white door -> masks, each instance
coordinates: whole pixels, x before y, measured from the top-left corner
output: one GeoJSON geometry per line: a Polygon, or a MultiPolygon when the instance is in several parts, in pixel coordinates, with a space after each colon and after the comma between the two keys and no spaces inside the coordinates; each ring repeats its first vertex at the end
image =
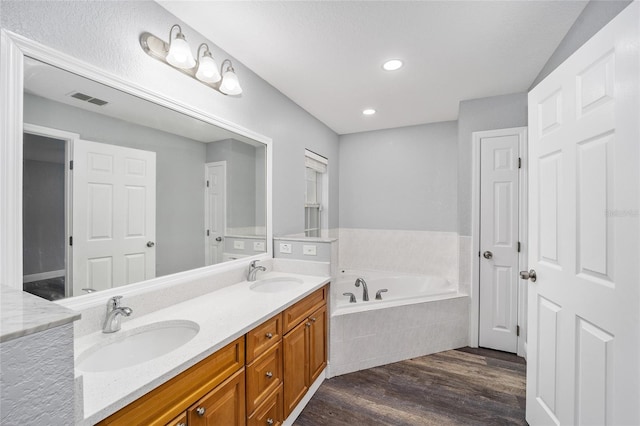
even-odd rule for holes
{"type": "Polygon", "coordinates": [[[224,245],[226,202],[226,162],[216,162],[205,164],[205,178],[206,182],[205,195],[205,225],[207,228],[205,236],[205,247],[206,265],[210,265],[220,263],[223,259],[224,245]]]}
{"type": "Polygon", "coordinates": [[[73,295],[85,294],[83,288],[102,290],[148,279],[155,277],[155,224],[156,174],[155,153],[151,152],[88,141],[77,140],[73,148],[73,234],[73,295]]]}
{"type": "Polygon", "coordinates": [[[532,425],[562,424],[567,425],[640,425],[640,224],[639,201],[640,193],[639,86],[640,66],[639,43],[640,3],[632,4],[529,93],[530,201],[530,249],[529,266],[536,271],[537,281],[529,281],[529,322],[526,419],[532,425]]]}
{"type": "Polygon", "coordinates": [[[504,130],[486,133],[480,140],[480,288],[479,346],[515,353],[518,347],[518,300],[519,200],[519,149],[522,133],[517,130],[504,130]]]}

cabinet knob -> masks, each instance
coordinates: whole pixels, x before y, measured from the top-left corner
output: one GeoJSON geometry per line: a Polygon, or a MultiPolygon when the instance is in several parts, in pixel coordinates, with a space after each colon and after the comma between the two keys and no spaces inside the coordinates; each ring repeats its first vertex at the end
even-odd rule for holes
{"type": "Polygon", "coordinates": [[[307,327],[310,327],[312,325],[310,324],[312,323],[309,322],[305,323],[306,328],[307,327]]]}
{"type": "Polygon", "coordinates": [[[271,378],[273,375],[273,373],[269,371],[265,373],[266,377],[271,378]]]}
{"type": "Polygon", "coordinates": [[[186,426],[186,424],[187,423],[181,422],[176,425],[177,426],[186,426]]]}
{"type": "Polygon", "coordinates": [[[272,418],[268,418],[266,421],[267,425],[272,426],[274,424],[274,420],[272,418]]]}
{"type": "Polygon", "coordinates": [[[315,322],[314,323],[316,322],[316,318],[314,317],[312,317],[310,318],[311,322],[315,322]]]}
{"type": "Polygon", "coordinates": [[[197,409],[196,407],[196,412],[198,415],[199,416],[203,417],[206,411],[204,407],[198,407],[197,409]]]}
{"type": "Polygon", "coordinates": [[[273,336],[273,334],[269,332],[268,331],[265,335],[266,338],[271,339],[273,336]]]}

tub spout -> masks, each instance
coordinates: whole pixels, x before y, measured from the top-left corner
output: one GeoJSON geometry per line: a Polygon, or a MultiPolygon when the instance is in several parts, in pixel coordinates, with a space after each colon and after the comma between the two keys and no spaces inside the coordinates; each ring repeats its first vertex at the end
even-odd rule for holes
{"type": "Polygon", "coordinates": [[[362,284],[363,290],[363,301],[369,301],[369,298],[367,285],[364,279],[362,278],[357,278],[355,282],[355,286],[360,288],[360,284],[362,284]]]}

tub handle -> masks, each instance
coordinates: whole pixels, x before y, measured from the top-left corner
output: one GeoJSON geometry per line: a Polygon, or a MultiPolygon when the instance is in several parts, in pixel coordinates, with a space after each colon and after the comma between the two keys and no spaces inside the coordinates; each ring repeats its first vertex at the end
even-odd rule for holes
{"type": "Polygon", "coordinates": [[[349,296],[350,297],[349,302],[352,303],[356,303],[356,298],[354,294],[350,292],[346,292],[342,294],[345,296],[349,296]]]}
{"type": "Polygon", "coordinates": [[[384,292],[388,292],[388,289],[384,288],[386,289],[381,289],[376,292],[375,300],[382,300],[382,293],[384,292]]]}

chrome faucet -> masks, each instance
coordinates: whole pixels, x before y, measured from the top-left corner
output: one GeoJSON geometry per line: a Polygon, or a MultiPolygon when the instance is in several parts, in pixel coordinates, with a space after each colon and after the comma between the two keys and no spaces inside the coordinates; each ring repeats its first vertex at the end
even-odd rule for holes
{"type": "Polygon", "coordinates": [[[251,262],[249,266],[249,270],[247,276],[247,281],[255,281],[256,277],[257,271],[266,271],[266,268],[263,266],[256,266],[256,265],[258,261],[256,260],[255,260],[251,262]]]}
{"type": "Polygon", "coordinates": [[[377,291],[375,298],[377,300],[382,300],[382,293],[387,292],[388,292],[388,289],[384,288],[386,289],[381,289],[377,291]]]}
{"type": "Polygon", "coordinates": [[[342,294],[345,296],[350,296],[349,303],[357,303],[356,298],[354,294],[350,292],[346,292],[342,294]]]}
{"type": "Polygon", "coordinates": [[[120,302],[123,296],[114,296],[108,300],[107,305],[107,311],[105,321],[103,327],[103,333],[111,333],[119,331],[121,328],[121,316],[130,316],[133,312],[132,308],[126,307],[121,307],[120,302]]]}
{"type": "Polygon", "coordinates": [[[355,286],[358,287],[359,287],[361,283],[363,287],[363,301],[369,301],[369,298],[367,285],[364,279],[362,278],[357,278],[355,282],[355,286]]]}

